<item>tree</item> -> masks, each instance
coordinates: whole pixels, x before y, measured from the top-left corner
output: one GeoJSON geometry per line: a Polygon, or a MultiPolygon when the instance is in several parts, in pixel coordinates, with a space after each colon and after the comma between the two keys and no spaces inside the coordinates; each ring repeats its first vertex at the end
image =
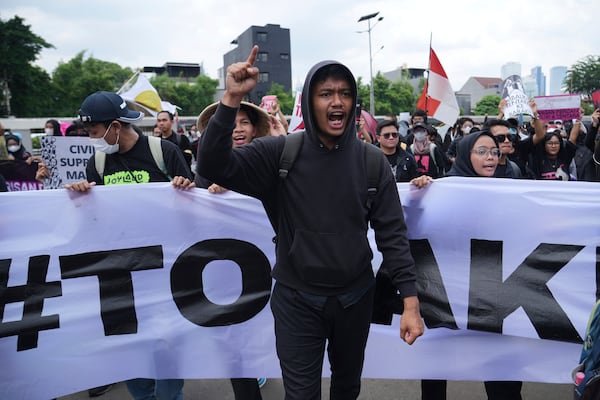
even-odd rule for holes
{"type": "MultiPolygon", "coordinates": [[[[407,80],[403,79],[393,82],[388,79],[378,72],[373,81],[375,104],[375,115],[388,115],[392,114],[396,115],[403,111],[413,110],[416,100],[413,87],[407,80]]],[[[369,96],[370,94],[368,85],[363,85],[361,76],[357,79],[358,93],[358,98],[363,101],[362,107],[368,110],[370,106],[369,96]]]]}
{"type": "Polygon", "coordinates": [[[472,112],[476,115],[486,115],[484,114],[493,115],[498,115],[498,107],[501,100],[501,97],[497,95],[487,95],[483,97],[478,101],[475,108],[472,112]]]}
{"type": "Polygon", "coordinates": [[[46,71],[37,66],[27,65],[25,74],[18,74],[13,77],[13,88],[19,88],[11,91],[12,96],[11,105],[12,114],[18,117],[36,117],[44,115],[54,115],[50,112],[55,108],[56,99],[51,95],[54,91],[50,78],[46,71]]]}
{"type": "Polygon", "coordinates": [[[295,96],[291,93],[285,92],[283,85],[277,83],[273,83],[268,93],[270,95],[276,95],[280,106],[281,112],[285,115],[290,115],[292,114],[295,101],[295,96]]]}
{"type": "Polygon", "coordinates": [[[84,59],[85,51],[81,51],[72,59],[66,63],[60,63],[53,73],[52,82],[55,88],[55,94],[57,101],[53,114],[59,116],[75,116],[82,102],[88,95],[97,91],[105,91],[116,92],[133,73],[132,68],[123,68],[117,64],[96,59],[92,57],[84,59]]]}
{"type": "Polygon", "coordinates": [[[580,94],[591,98],[591,94],[595,91],[600,89],[600,56],[595,56],[589,55],[572,66],[567,72],[563,85],[563,89],[566,89],[568,92],[580,94]]]}
{"type": "Polygon", "coordinates": [[[151,84],[155,87],[159,94],[161,100],[170,102],[175,105],[181,108],[179,115],[198,115],[207,106],[213,103],[219,81],[204,75],[197,76],[192,83],[183,82],[176,78],[170,77],[165,73],[150,80],[151,84]]]}
{"type": "Polygon", "coordinates": [[[53,46],[42,38],[31,31],[30,26],[24,24],[24,19],[16,16],[7,21],[0,20],[0,80],[3,96],[3,108],[0,112],[0,115],[12,114],[18,117],[31,116],[37,112],[33,109],[40,104],[30,105],[28,100],[36,97],[49,88],[50,81],[49,76],[39,69],[32,66],[38,55],[44,48],[52,48],[53,46]]]}

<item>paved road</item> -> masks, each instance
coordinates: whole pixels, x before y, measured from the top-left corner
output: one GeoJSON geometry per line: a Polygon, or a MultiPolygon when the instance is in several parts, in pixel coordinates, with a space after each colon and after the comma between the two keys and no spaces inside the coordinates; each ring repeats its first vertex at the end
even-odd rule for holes
{"type": "MultiPolygon", "coordinates": [[[[419,381],[411,380],[396,380],[364,379],[359,400],[420,400],[420,386],[419,381]]],[[[184,388],[184,400],[234,400],[232,389],[228,380],[218,379],[220,380],[186,380],[184,388]]],[[[522,393],[523,400],[559,400],[572,399],[572,386],[567,384],[551,384],[529,383],[525,382],[522,393]]],[[[453,381],[448,383],[448,400],[480,400],[486,398],[483,383],[479,382],[473,382],[453,381]]],[[[265,386],[261,389],[263,400],[280,400],[284,398],[284,393],[281,379],[268,379],[265,386]]],[[[128,393],[124,383],[118,383],[108,392],[101,397],[97,397],[98,400],[126,400],[131,398],[128,393]]],[[[61,397],[58,400],[90,400],[86,391],[67,396],[61,397]]],[[[323,379],[323,394],[322,399],[328,399],[329,379],[323,379]]]]}

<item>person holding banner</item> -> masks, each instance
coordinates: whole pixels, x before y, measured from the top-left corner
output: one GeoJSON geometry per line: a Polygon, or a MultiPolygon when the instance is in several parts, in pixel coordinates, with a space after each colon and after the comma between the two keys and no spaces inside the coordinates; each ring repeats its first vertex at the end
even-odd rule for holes
{"type": "MultiPolygon", "coordinates": [[[[502,152],[498,145],[497,137],[499,133],[493,134],[488,128],[498,132],[503,131],[503,135],[508,134],[508,127],[497,120],[490,120],[483,130],[475,132],[463,137],[458,144],[455,161],[447,175],[452,176],[475,177],[494,177],[502,152]]],[[[521,400],[522,381],[484,381],[488,400],[521,400]]],[[[446,400],[446,394],[447,380],[421,380],[422,400],[446,400]]],[[[419,188],[423,188],[432,182],[433,178],[424,175],[410,181],[419,188]]]]}
{"type": "MultiPolygon", "coordinates": [[[[64,185],[65,189],[80,192],[87,192],[97,185],[132,183],[166,182],[172,179],[172,183],[175,188],[186,190],[195,187],[192,173],[177,146],[169,141],[156,139],[161,149],[166,172],[158,165],[153,155],[148,137],[138,133],[132,123],[143,119],[143,113],[127,109],[125,101],[118,95],[110,92],[95,92],[84,100],[79,111],[79,118],[97,152],[89,159],[86,169],[87,180],[64,185]],[[96,160],[100,153],[105,157],[102,170],[98,170],[99,164],[96,160]]],[[[135,400],[141,400],[157,398],[163,400],[183,400],[183,379],[163,379],[159,380],[142,378],[127,381],[127,388],[135,400]]]]}
{"type": "MultiPolygon", "coordinates": [[[[282,124],[280,119],[276,116],[272,114],[268,114],[262,106],[260,108],[252,103],[246,102],[242,102],[236,116],[236,121],[235,126],[231,134],[233,143],[233,147],[243,146],[248,144],[256,138],[272,135],[286,135],[287,130],[282,124]]],[[[259,382],[264,385],[266,378],[231,378],[231,382],[234,394],[236,400],[262,400],[259,382]]],[[[225,193],[227,189],[196,174],[195,179],[196,187],[207,189],[211,193],[216,194],[225,193]]],[[[197,124],[202,132],[205,130],[211,117],[217,109],[218,102],[208,106],[203,110],[198,118],[197,124]]]]}
{"type": "Polygon", "coordinates": [[[324,353],[327,348],[331,372],[330,399],[355,399],[359,396],[365,348],[369,331],[373,304],[375,280],[371,263],[372,253],[366,237],[369,223],[374,230],[377,245],[383,256],[383,265],[403,298],[404,309],[400,323],[400,336],[408,344],[413,344],[424,331],[416,289],[416,273],[407,238],[406,227],[395,181],[382,152],[377,153],[380,170],[377,191],[368,191],[365,153],[370,145],[356,139],[355,108],[357,97],[356,81],[347,67],[332,60],[316,64],[308,73],[302,93],[302,112],[305,126],[299,151],[290,169],[279,165],[285,142],[293,136],[263,137],[247,145],[233,148],[231,133],[241,101],[258,84],[259,70],[254,66],[259,48],[255,45],[246,61],[233,64],[227,68],[225,93],[201,138],[196,173],[232,190],[255,197],[262,202],[276,234],[276,261],[272,272],[275,282],[270,302],[275,324],[276,348],[280,363],[287,400],[320,400],[324,353]]]}

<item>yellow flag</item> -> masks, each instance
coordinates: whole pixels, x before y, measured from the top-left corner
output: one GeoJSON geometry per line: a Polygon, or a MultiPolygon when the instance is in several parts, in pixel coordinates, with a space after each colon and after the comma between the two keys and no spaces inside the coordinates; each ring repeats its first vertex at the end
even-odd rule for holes
{"type": "Polygon", "coordinates": [[[161,100],[155,88],[153,87],[145,76],[138,74],[137,80],[133,86],[126,91],[120,94],[123,99],[129,101],[134,102],[146,108],[155,112],[162,111],[161,100]]]}

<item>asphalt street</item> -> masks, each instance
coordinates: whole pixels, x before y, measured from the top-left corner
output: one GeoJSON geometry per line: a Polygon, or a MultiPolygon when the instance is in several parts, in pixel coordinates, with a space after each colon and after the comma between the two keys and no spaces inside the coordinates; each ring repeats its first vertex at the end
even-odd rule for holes
{"type": "MultiPolygon", "coordinates": [[[[399,380],[363,379],[362,389],[358,400],[420,400],[420,382],[415,380],[399,380]]],[[[215,380],[186,380],[184,387],[184,400],[234,400],[233,392],[229,380],[225,379],[215,380]]],[[[522,394],[523,400],[564,400],[573,398],[571,385],[565,384],[547,384],[526,382],[523,387],[522,394]]],[[[482,382],[450,381],[448,385],[448,400],[479,400],[486,399],[484,387],[482,382]]],[[[261,390],[263,400],[280,400],[284,398],[284,392],[281,379],[268,379],[266,383],[261,390]]],[[[113,386],[110,391],[95,399],[102,400],[122,400],[131,399],[125,384],[121,382],[113,386]]],[[[89,399],[87,391],[83,391],[71,395],[60,397],[59,400],[80,400],[89,399]]],[[[322,399],[328,399],[329,379],[323,379],[322,399]]]]}

